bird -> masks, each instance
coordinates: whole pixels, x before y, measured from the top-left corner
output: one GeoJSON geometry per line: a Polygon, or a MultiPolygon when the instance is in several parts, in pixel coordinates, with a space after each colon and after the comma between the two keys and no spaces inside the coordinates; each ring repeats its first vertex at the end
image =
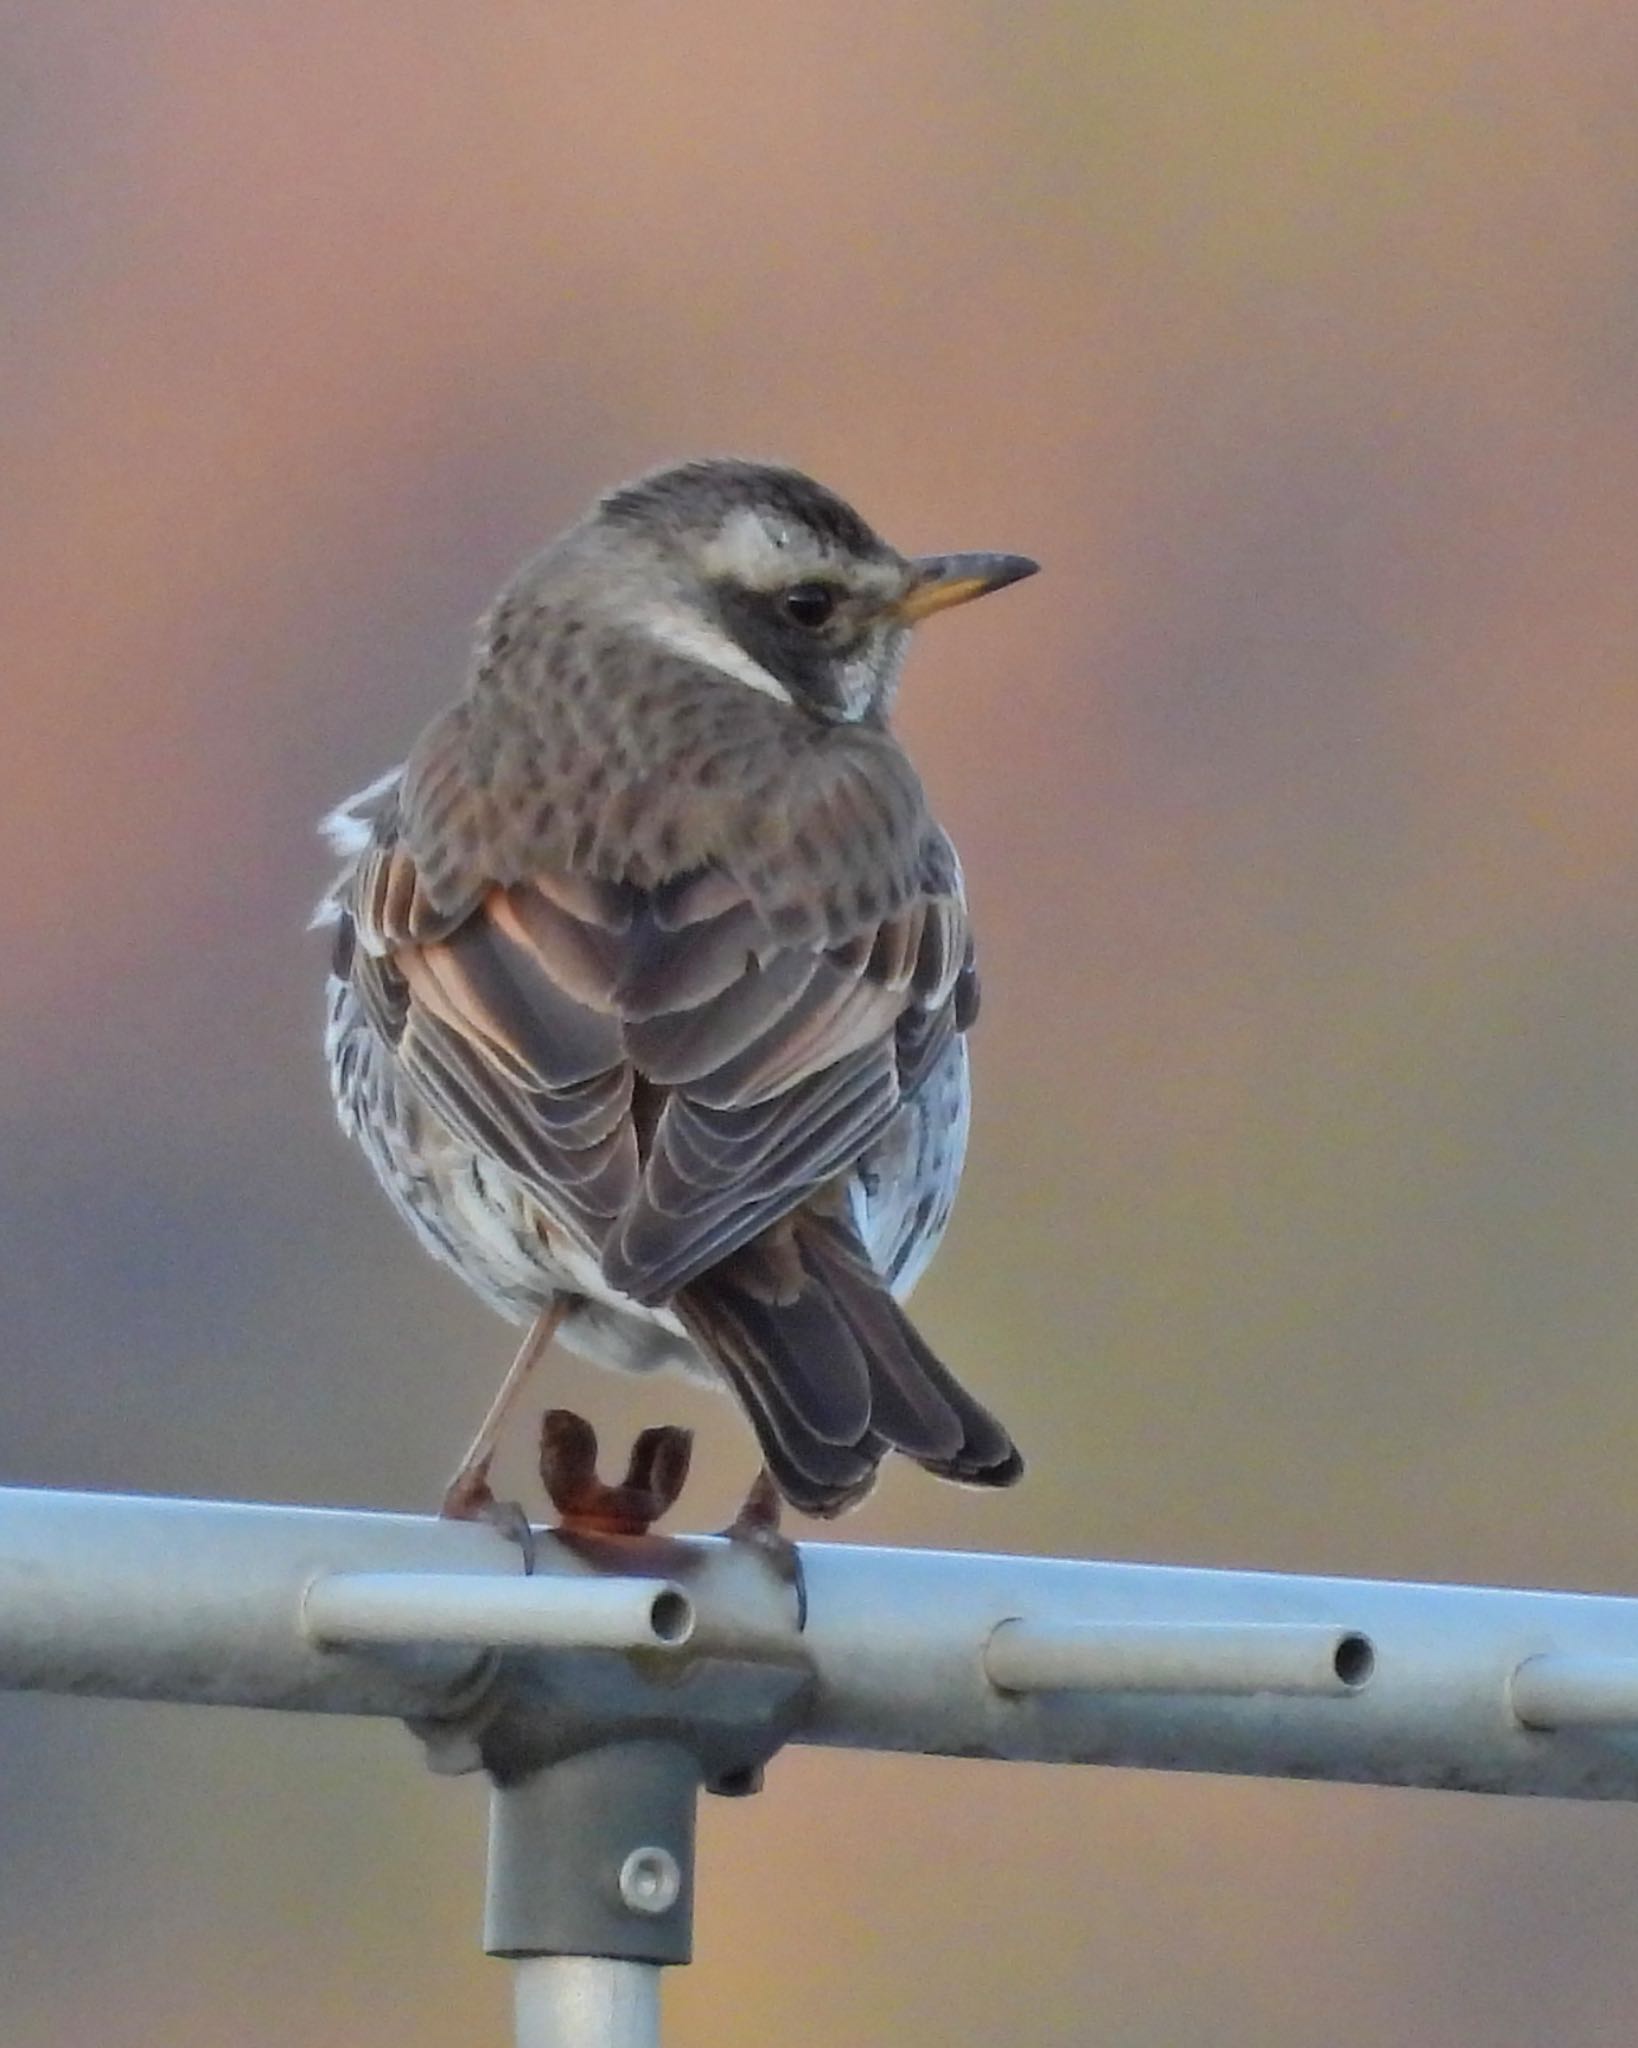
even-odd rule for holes
{"type": "MultiPolygon", "coordinates": [[[[868,1494],[889,1451],[971,1487],[1009,1487],[1024,1469],[1011,1435],[934,1354],[902,1307],[945,1232],[962,1170],[969,1120],[968,1034],[979,987],[961,864],[889,722],[911,632],[929,617],[1032,575],[1036,562],[1005,552],[903,556],[837,495],[795,468],[711,457],[667,466],[612,489],[514,575],[479,624],[462,694],[421,732],[406,759],[324,820],[341,869],[314,918],[332,931],[324,1048],[338,1118],[421,1244],[528,1335],[442,1503],[455,1516],[495,1507],[487,1476],[501,1426],[551,1341],[594,1362],[641,1373],[676,1368],[738,1397],[763,1459],[744,1513],[777,1526],[780,1505],[830,1519],[868,1494]]],[[[639,1437],[623,1487],[596,1478],[596,1437],[572,1410],[552,1410],[544,1426],[542,1474],[567,1524],[641,1529],[681,1491],[688,1433],[661,1427],[639,1437]]]]}

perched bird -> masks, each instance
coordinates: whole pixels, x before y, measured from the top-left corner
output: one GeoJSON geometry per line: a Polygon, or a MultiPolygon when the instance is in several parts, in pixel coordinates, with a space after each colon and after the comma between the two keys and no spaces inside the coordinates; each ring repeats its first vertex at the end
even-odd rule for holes
{"type": "MultiPolygon", "coordinates": [[[[709,459],[666,469],[614,490],[517,574],[482,622],[464,694],[423,732],[407,759],[326,821],[345,866],[318,915],[335,926],[326,1047],[339,1118],[422,1243],[530,1336],[444,1504],[459,1514],[481,1503],[500,1418],[550,1337],[598,1362],[638,1371],[676,1365],[728,1386],[746,1410],[777,1492],[804,1513],[831,1517],[867,1493],[889,1449],[948,1479],[1003,1487],[1023,1470],[1010,1436],[935,1357],[900,1308],[944,1232],[961,1172],[968,1120],[967,1031],[978,999],[960,864],[888,722],[911,628],[925,617],[1028,576],[1037,565],[1013,554],[902,557],[841,499],[793,469],[709,459]]],[[[627,1480],[664,1498],[680,1484],[676,1446],[647,1431],[627,1480]]],[[[558,1416],[559,1453],[595,1491],[595,1445],[574,1417],[558,1416]]]]}

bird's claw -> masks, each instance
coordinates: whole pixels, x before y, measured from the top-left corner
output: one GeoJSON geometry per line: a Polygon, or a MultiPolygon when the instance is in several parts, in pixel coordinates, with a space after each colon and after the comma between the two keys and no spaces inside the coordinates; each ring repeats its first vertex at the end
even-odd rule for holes
{"type": "Polygon", "coordinates": [[[522,1553],[525,1577],[533,1574],[536,1562],[536,1542],[533,1528],[520,1502],[497,1500],[488,1481],[492,1459],[486,1457],[458,1473],[445,1492],[439,1510],[440,1518],[485,1522],[496,1528],[506,1539],[515,1543],[522,1553]]]}
{"type": "Polygon", "coordinates": [[[805,1630],[808,1608],[806,1577],[799,1547],[781,1531],[783,1503],[769,1472],[764,1468],[758,1473],[733,1521],[720,1533],[728,1540],[749,1545],[766,1559],[778,1577],[792,1588],[795,1597],[797,1631],[805,1630]]]}

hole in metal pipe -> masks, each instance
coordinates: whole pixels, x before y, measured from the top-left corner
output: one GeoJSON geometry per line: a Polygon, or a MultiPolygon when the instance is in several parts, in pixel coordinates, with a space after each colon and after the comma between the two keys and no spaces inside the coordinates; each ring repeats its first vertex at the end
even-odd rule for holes
{"type": "Polygon", "coordinates": [[[655,1595],[650,1607],[650,1624],[657,1641],[672,1645],[685,1643],[694,1631],[695,1617],[693,1604],[687,1595],[677,1588],[666,1588],[655,1595]]]}
{"type": "Polygon", "coordinates": [[[1364,1686],[1373,1674],[1376,1660],[1374,1647],[1366,1636],[1351,1632],[1341,1637],[1337,1644],[1333,1658],[1333,1666],[1337,1679],[1351,1690],[1356,1690],[1364,1686]]]}

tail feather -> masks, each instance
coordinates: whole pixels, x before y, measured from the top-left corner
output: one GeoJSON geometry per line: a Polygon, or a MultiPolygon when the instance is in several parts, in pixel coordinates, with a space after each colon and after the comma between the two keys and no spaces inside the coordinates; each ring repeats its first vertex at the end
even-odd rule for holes
{"type": "Polygon", "coordinates": [[[990,1488],[1010,1485],[1022,1475],[1023,1461],[1002,1425],[959,1384],[917,1333],[845,1223],[807,1211],[791,1219],[800,1280],[794,1288],[769,1290],[759,1262],[730,1260],[691,1283],[672,1304],[696,1341],[720,1366],[748,1413],[774,1481],[791,1504],[809,1514],[832,1517],[868,1493],[887,1450],[898,1451],[937,1475],[990,1488]]]}
{"type": "Polygon", "coordinates": [[[1023,1462],[1004,1426],[964,1388],[932,1350],[880,1280],[859,1243],[846,1228],[813,1218],[802,1235],[804,1264],[821,1279],[871,1360],[872,1420],[896,1448],[937,1475],[988,1486],[1009,1486],[1022,1475],[1023,1462]]]}
{"type": "Polygon", "coordinates": [[[806,1284],[792,1301],[769,1301],[743,1289],[730,1296],[731,1308],[749,1353],[777,1360],[779,1370],[772,1376],[772,1391],[780,1411],[789,1416],[793,1424],[826,1445],[844,1449],[859,1444],[872,1428],[873,1378],[868,1354],[822,1290],[806,1284]]]}
{"type": "MultiPolygon", "coordinates": [[[[802,1512],[822,1517],[833,1516],[868,1494],[887,1444],[864,1423],[850,1441],[834,1442],[827,1411],[812,1404],[812,1353],[799,1355],[786,1328],[790,1309],[772,1306],[709,1275],[676,1299],[674,1307],[699,1346],[719,1365],[753,1425],[766,1464],[782,1495],[802,1512]]],[[[844,1325],[833,1322],[826,1333],[832,1340],[818,1356],[836,1356],[845,1376],[851,1366],[868,1390],[865,1364],[844,1325]]],[[[802,1332],[811,1346],[812,1329],[802,1332]]]]}
{"type": "Polygon", "coordinates": [[[815,1460],[809,1447],[768,1404],[765,1382],[759,1384],[744,1368],[725,1358],[724,1369],[756,1433],[763,1461],[782,1497],[801,1513],[820,1519],[831,1519],[862,1501],[874,1488],[879,1463],[887,1448],[880,1439],[867,1440],[843,1465],[842,1460],[815,1460]]]}

